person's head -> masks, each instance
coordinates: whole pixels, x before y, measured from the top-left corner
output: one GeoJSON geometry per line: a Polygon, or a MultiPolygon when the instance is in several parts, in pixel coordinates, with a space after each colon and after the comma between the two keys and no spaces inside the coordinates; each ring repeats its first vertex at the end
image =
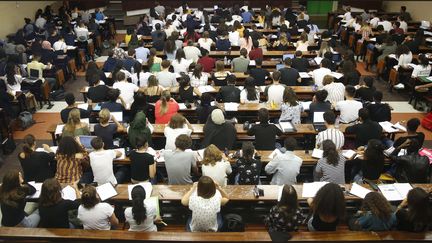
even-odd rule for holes
{"type": "Polygon", "coordinates": [[[361,120],[361,121],[365,121],[369,119],[370,119],[370,117],[369,110],[366,108],[362,108],[358,111],[358,115],[361,120]]]}
{"type": "Polygon", "coordinates": [[[236,76],[232,74],[228,75],[226,79],[227,83],[227,85],[232,85],[233,87],[236,83],[236,76]]]}
{"type": "Polygon", "coordinates": [[[345,199],[344,194],[341,188],[338,184],[332,183],[328,183],[319,189],[314,198],[313,197],[313,202],[311,207],[313,212],[318,215],[326,217],[334,217],[338,219],[342,219],[345,214],[345,199]]]}
{"type": "Polygon", "coordinates": [[[240,55],[246,58],[247,58],[247,55],[248,53],[246,48],[242,48],[240,51],[240,55]]]}
{"type": "Polygon", "coordinates": [[[298,208],[297,193],[295,189],[292,185],[284,185],[282,191],[280,199],[278,203],[279,208],[285,210],[283,211],[295,212],[298,208]]]}
{"type": "Polygon", "coordinates": [[[368,142],[367,147],[364,154],[365,159],[369,160],[367,161],[372,161],[375,163],[379,163],[383,162],[384,158],[384,154],[383,153],[384,147],[381,141],[377,139],[370,139],[368,142]]]}
{"type": "Polygon", "coordinates": [[[328,91],[326,90],[320,90],[316,92],[315,97],[318,103],[319,102],[325,102],[326,99],[328,95],[328,91]]]}
{"type": "Polygon", "coordinates": [[[80,113],[79,109],[75,108],[69,112],[69,113],[68,117],[67,122],[65,125],[64,129],[67,131],[72,132],[75,130],[75,126],[81,123],[80,118],[80,113]]]}
{"type": "Polygon", "coordinates": [[[301,58],[302,56],[302,52],[300,51],[296,51],[295,54],[296,59],[297,58],[301,58]]]}
{"type": "Polygon", "coordinates": [[[14,169],[10,169],[12,170],[7,170],[7,171],[3,177],[2,183],[0,187],[0,202],[4,200],[4,198],[3,198],[5,193],[9,193],[20,187],[23,180],[21,174],[18,170],[14,169]]]}
{"type": "Polygon", "coordinates": [[[418,127],[419,127],[420,123],[420,120],[417,118],[410,118],[412,119],[408,120],[407,125],[407,130],[410,132],[416,132],[418,127]]]}
{"type": "Polygon", "coordinates": [[[427,224],[432,216],[432,210],[430,206],[430,194],[420,187],[417,187],[412,189],[408,192],[407,197],[408,217],[409,221],[421,227],[423,225],[427,224]]]}
{"type": "Polygon", "coordinates": [[[265,108],[260,108],[258,111],[258,120],[260,123],[261,124],[267,124],[269,121],[269,113],[267,109],[265,108]]]}
{"type": "Polygon", "coordinates": [[[156,28],[154,29],[159,31],[161,28],[161,27],[160,23],[156,23],[155,27],[156,28]]]}
{"type": "Polygon", "coordinates": [[[148,87],[154,87],[159,85],[158,80],[155,75],[150,75],[150,77],[148,79],[148,87]]]}
{"type": "Polygon", "coordinates": [[[351,60],[347,60],[346,62],[345,60],[342,66],[342,71],[344,75],[345,73],[345,75],[349,73],[351,73],[355,71],[355,65],[351,60]]]}
{"type": "Polygon", "coordinates": [[[298,105],[298,99],[296,94],[292,88],[288,87],[286,87],[283,94],[283,102],[289,104],[290,106],[294,106],[298,105]]]}
{"type": "Polygon", "coordinates": [[[334,82],[334,77],[330,75],[325,75],[323,79],[323,84],[324,86],[330,84],[334,82]]]}
{"type": "Polygon", "coordinates": [[[345,88],[345,97],[348,98],[353,98],[355,95],[356,90],[354,86],[348,85],[345,88]]]}
{"type": "Polygon", "coordinates": [[[102,149],[104,146],[104,144],[102,138],[97,136],[98,137],[93,138],[91,141],[91,146],[94,148],[92,149],[98,150],[102,149]]]}
{"type": "Polygon", "coordinates": [[[99,117],[99,123],[102,124],[107,124],[109,121],[111,116],[110,111],[106,108],[105,108],[101,110],[98,115],[99,117]]]}
{"type": "Polygon", "coordinates": [[[395,28],[400,28],[400,22],[397,22],[397,21],[393,23],[395,28]]]}
{"type": "Polygon", "coordinates": [[[281,78],[281,72],[279,71],[274,71],[272,75],[273,82],[279,82],[281,78]]]}
{"type": "Polygon", "coordinates": [[[251,161],[253,158],[255,152],[255,148],[252,142],[248,141],[247,142],[243,142],[242,147],[242,157],[247,161],[251,161]]]}
{"type": "Polygon", "coordinates": [[[402,13],[406,12],[406,6],[401,6],[401,9],[400,9],[402,13]]]}
{"type": "Polygon", "coordinates": [[[222,160],[222,151],[219,150],[215,145],[211,144],[204,150],[204,157],[201,163],[204,165],[210,165],[214,166],[216,163],[217,162],[222,160]]]}
{"type": "Polygon", "coordinates": [[[87,80],[89,84],[93,84],[95,87],[95,85],[99,85],[100,81],[100,77],[98,73],[91,73],[88,78],[88,80],[87,80]]]}
{"type": "Polygon", "coordinates": [[[286,58],[285,58],[284,62],[285,66],[290,67],[291,67],[292,63],[292,59],[288,57],[286,58]]]}
{"type": "Polygon", "coordinates": [[[257,67],[261,67],[262,65],[263,60],[260,58],[259,58],[255,59],[256,68],[257,67]]]}
{"type": "Polygon", "coordinates": [[[173,129],[182,128],[183,128],[186,122],[186,118],[182,115],[178,113],[176,113],[176,114],[172,116],[169,122],[169,127],[173,129]]]}
{"type": "Polygon", "coordinates": [[[132,188],[131,192],[132,206],[132,212],[133,218],[135,221],[137,225],[139,225],[146,219],[146,215],[147,213],[146,208],[144,204],[144,200],[146,199],[146,193],[144,189],[141,185],[137,185],[132,188]]]}
{"type": "Polygon", "coordinates": [[[137,136],[135,143],[136,147],[136,148],[140,149],[143,148],[147,148],[148,146],[148,141],[146,137],[144,136],[137,136]]]}
{"type": "Polygon", "coordinates": [[[225,118],[223,113],[222,110],[218,109],[214,109],[211,113],[211,115],[210,117],[212,122],[217,125],[223,125],[221,124],[225,123],[225,118]]]}
{"type": "Polygon", "coordinates": [[[83,207],[87,209],[91,209],[99,203],[99,199],[97,195],[96,189],[94,186],[90,185],[86,185],[83,189],[82,192],[81,199],[83,207]]]}
{"type": "Polygon", "coordinates": [[[75,97],[73,93],[68,92],[68,93],[65,94],[65,100],[68,106],[71,106],[75,104],[75,97]]]}
{"type": "Polygon", "coordinates": [[[186,151],[184,150],[191,148],[192,144],[192,139],[188,136],[184,134],[177,136],[176,141],[175,139],[175,144],[176,148],[182,151],[186,151]]]}
{"type": "Polygon", "coordinates": [[[36,140],[33,134],[28,134],[24,137],[23,142],[23,151],[26,158],[29,157],[32,152],[33,152],[36,145],[36,140]]]}
{"type": "Polygon", "coordinates": [[[179,62],[183,59],[185,59],[185,51],[184,53],[183,49],[178,49],[176,52],[175,59],[179,62]]]}
{"type": "Polygon", "coordinates": [[[381,193],[375,192],[369,192],[365,197],[362,204],[362,211],[369,211],[375,216],[384,221],[388,221],[391,216],[393,211],[391,206],[387,200],[381,193]]]}
{"type": "Polygon", "coordinates": [[[70,158],[76,157],[74,156],[78,153],[79,153],[83,152],[83,148],[78,143],[75,139],[74,137],[68,136],[62,136],[59,143],[57,151],[57,154],[70,158]]]}
{"type": "Polygon", "coordinates": [[[383,32],[384,30],[383,24],[382,26],[381,24],[376,27],[376,28],[378,32],[383,32]]]}
{"type": "Polygon", "coordinates": [[[406,45],[402,44],[403,45],[399,45],[396,49],[396,53],[395,53],[398,58],[399,56],[404,54],[408,54],[410,53],[410,49],[406,45]]]}
{"type": "Polygon", "coordinates": [[[363,81],[366,86],[370,88],[374,86],[373,85],[374,79],[372,77],[368,76],[366,76],[363,81]]]}
{"type": "Polygon", "coordinates": [[[297,142],[295,138],[291,137],[287,137],[284,141],[284,146],[287,151],[294,151],[297,146],[297,142]]]}
{"type": "Polygon", "coordinates": [[[30,24],[31,23],[31,19],[29,18],[24,18],[26,24],[30,24]]]}
{"type": "Polygon", "coordinates": [[[169,90],[166,90],[162,91],[160,99],[161,100],[160,113],[162,115],[164,115],[168,110],[168,103],[171,99],[171,94],[169,90]]]}
{"type": "Polygon", "coordinates": [[[332,111],[326,111],[325,113],[324,111],[323,118],[326,124],[330,125],[334,125],[336,120],[336,116],[334,112],[332,111]]]}
{"type": "Polygon", "coordinates": [[[107,95],[107,99],[111,102],[116,102],[120,94],[120,91],[117,89],[110,89],[109,91],[108,89],[107,95]]]}
{"type": "Polygon", "coordinates": [[[418,56],[419,64],[425,68],[428,67],[429,63],[429,61],[427,57],[425,56],[427,55],[421,54],[418,56]]]}
{"type": "Polygon", "coordinates": [[[116,77],[116,81],[126,81],[126,76],[124,72],[120,71],[118,73],[117,71],[116,77]]]}
{"type": "Polygon", "coordinates": [[[373,97],[373,98],[376,103],[381,103],[381,102],[383,98],[383,93],[380,91],[375,91],[373,97]]]}
{"type": "Polygon", "coordinates": [[[328,59],[323,59],[321,62],[321,66],[322,68],[326,68],[329,69],[331,65],[331,61],[328,59]]]}
{"type": "Polygon", "coordinates": [[[197,189],[197,195],[205,199],[208,199],[214,196],[216,192],[216,186],[214,182],[211,177],[206,176],[202,176],[199,180],[198,182],[197,189]]]}
{"type": "Polygon", "coordinates": [[[339,161],[339,154],[333,141],[329,140],[324,140],[322,143],[323,154],[323,158],[326,158],[326,162],[331,165],[336,166],[338,165],[339,161]]]}
{"type": "Polygon", "coordinates": [[[220,61],[216,61],[216,72],[223,72],[224,70],[224,62],[219,60],[220,61]]]}
{"type": "Polygon", "coordinates": [[[62,201],[62,188],[59,182],[54,178],[49,178],[44,181],[42,185],[41,192],[39,199],[39,206],[46,207],[52,206],[55,205],[61,201],[62,201]]]}

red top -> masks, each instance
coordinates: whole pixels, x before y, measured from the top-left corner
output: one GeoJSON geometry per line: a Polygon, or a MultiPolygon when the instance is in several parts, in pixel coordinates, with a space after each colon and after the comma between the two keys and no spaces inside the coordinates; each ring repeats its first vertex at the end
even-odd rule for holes
{"type": "Polygon", "coordinates": [[[203,67],[203,71],[208,73],[212,72],[214,67],[215,67],[215,59],[208,56],[204,56],[198,60],[198,63],[202,65],[203,67]]]}
{"type": "Polygon", "coordinates": [[[167,111],[166,113],[162,115],[160,114],[161,106],[161,100],[158,100],[155,105],[155,123],[158,124],[165,124],[169,123],[170,120],[173,115],[177,113],[179,109],[179,105],[178,104],[175,100],[172,99],[167,103],[168,107],[167,111]]]}
{"type": "Polygon", "coordinates": [[[263,50],[260,48],[256,48],[254,49],[249,52],[249,56],[250,60],[254,60],[259,59],[257,58],[263,59],[263,50]]]}

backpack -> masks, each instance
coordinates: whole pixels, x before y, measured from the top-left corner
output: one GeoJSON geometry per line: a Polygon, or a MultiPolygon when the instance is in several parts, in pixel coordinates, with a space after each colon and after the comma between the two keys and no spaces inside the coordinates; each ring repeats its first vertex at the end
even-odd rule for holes
{"type": "Polygon", "coordinates": [[[429,112],[421,121],[421,125],[426,129],[432,131],[432,112],[429,112]]]}
{"type": "Polygon", "coordinates": [[[50,94],[50,99],[56,101],[60,101],[64,100],[65,96],[65,91],[62,89],[57,89],[59,90],[52,91],[50,94]]]}
{"type": "Polygon", "coordinates": [[[244,232],[245,230],[245,225],[243,221],[241,216],[237,214],[228,214],[224,216],[224,221],[222,229],[223,232],[244,232]]]}
{"type": "Polygon", "coordinates": [[[7,138],[3,140],[2,144],[1,145],[3,152],[4,155],[8,155],[12,153],[15,149],[16,148],[16,144],[13,138],[12,134],[9,134],[7,138]]]}
{"type": "Polygon", "coordinates": [[[35,122],[33,118],[31,113],[27,111],[24,111],[19,114],[18,119],[20,128],[23,130],[27,129],[27,128],[32,126],[35,122]]]}

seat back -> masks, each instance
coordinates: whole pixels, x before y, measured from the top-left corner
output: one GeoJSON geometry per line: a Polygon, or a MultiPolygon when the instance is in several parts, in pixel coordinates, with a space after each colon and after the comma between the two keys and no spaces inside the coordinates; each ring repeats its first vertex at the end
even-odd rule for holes
{"type": "Polygon", "coordinates": [[[65,78],[64,73],[62,69],[60,69],[56,71],[56,75],[57,83],[58,87],[62,87],[65,82],[65,78]]]}

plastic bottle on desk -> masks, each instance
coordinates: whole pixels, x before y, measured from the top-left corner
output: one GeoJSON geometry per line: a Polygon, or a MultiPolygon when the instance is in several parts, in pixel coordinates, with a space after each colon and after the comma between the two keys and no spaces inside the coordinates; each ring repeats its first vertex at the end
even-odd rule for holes
{"type": "Polygon", "coordinates": [[[224,60],[224,64],[227,65],[228,63],[227,57],[225,55],[224,60]]]}
{"type": "Polygon", "coordinates": [[[335,123],[335,128],[338,129],[339,129],[340,125],[340,118],[339,114],[336,118],[335,123]]]}

